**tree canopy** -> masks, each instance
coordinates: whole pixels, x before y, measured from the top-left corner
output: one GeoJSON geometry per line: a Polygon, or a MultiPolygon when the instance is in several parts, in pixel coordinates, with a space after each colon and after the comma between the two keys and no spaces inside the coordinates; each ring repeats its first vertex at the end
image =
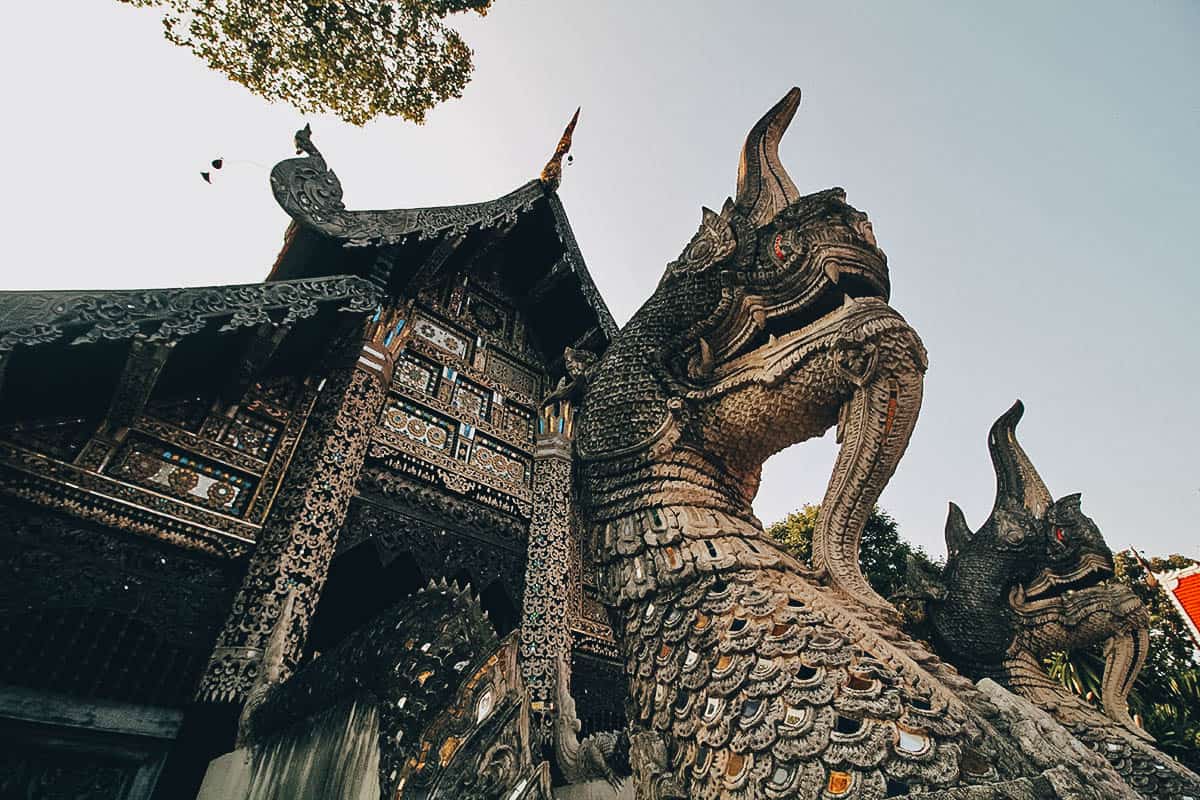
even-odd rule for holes
{"type": "MultiPolygon", "coordinates": [[[[867,519],[860,545],[860,564],[869,583],[884,598],[892,597],[905,583],[907,570],[907,559],[910,554],[931,572],[940,572],[942,566],[933,562],[923,548],[913,546],[900,538],[896,521],[885,511],[876,507],[867,519]]],[[[801,508],[768,527],[766,532],[793,556],[806,563],[811,562],[813,537],[820,509],[818,505],[806,504],[801,508]]]]}
{"type": "Polygon", "coordinates": [[[472,11],[484,16],[493,0],[215,0],[117,0],[139,7],[151,7],[162,10],[165,36],[171,42],[187,48],[213,68],[267,100],[287,102],[303,112],[332,113],[358,126],[378,116],[397,116],[421,124],[427,111],[441,101],[460,96],[472,73],[472,52],[460,35],[443,22],[449,14],[472,11]]]}

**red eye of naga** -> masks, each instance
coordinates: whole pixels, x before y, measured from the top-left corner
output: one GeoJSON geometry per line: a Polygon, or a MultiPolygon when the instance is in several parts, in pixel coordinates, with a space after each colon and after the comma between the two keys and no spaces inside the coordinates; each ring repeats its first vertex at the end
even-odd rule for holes
{"type": "Polygon", "coordinates": [[[783,240],[782,234],[777,234],[774,240],[773,246],[773,250],[776,257],[781,260],[784,260],[786,256],[782,248],[783,240]]]}
{"type": "Polygon", "coordinates": [[[1065,541],[1065,535],[1064,531],[1060,526],[1055,529],[1055,537],[1060,543],[1065,541]]]}

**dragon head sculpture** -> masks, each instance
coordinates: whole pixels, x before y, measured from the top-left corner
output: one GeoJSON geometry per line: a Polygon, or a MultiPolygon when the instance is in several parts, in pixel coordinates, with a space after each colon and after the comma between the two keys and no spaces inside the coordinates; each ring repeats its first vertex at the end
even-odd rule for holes
{"type": "Polygon", "coordinates": [[[687,505],[719,510],[756,523],[750,510],[765,459],[790,445],[822,434],[837,424],[843,445],[822,511],[815,559],[837,585],[870,604],[887,607],[860,576],[857,552],[862,525],[906,446],[920,406],[925,353],[917,335],[887,303],[891,291],[887,263],[866,215],[849,205],[841,188],[801,195],[779,160],[778,143],[799,105],[800,91],[794,88],[752,128],[741,154],[736,195],[717,212],[704,208],[699,229],[678,259],[669,264],[653,295],[631,319],[590,375],[578,441],[590,518],[599,522],[654,505],[687,505]]]}
{"type": "MultiPolygon", "coordinates": [[[[957,796],[1034,796],[1032,777],[1054,765],[1076,775],[1100,797],[1130,797],[1109,765],[1081,745],[1049,754],[1025,707],[1009,709],[1021,736],[993,728],[999,706],[899,630],[895,609],[871,590],[858,563],[863,525],[907,446],[919,412],[926,359],[919,337],[891,306],[887,263],[865,214],[849,206],[840,188],[802,196],[778,159],[778,141],[797,109],[800,93],[793,89],[752,128],[741,155],[736,196],[702,215],[700,228],[642,306],[593,365],[568,353],[569,377],[553,397],[583,400],[574,428],[582,511],[597,568],[597,586],[612,615],[628,677],[629,758],[638,798],[727,798],[957,796]],[[820,435],[836,425],[840,447],[813,536],[813,570],[799,563],[766,536],[751,509],[764,460],[789,445],[820,435]]],[[[1006,609],[986,608],[1004,626],[995,638],[1000,659],[1020,633],[1038,650],[1069,637],[1103,637],[1137,615],[1119,602],[1076,609],[1076,598],[1112,569],[1107,550],[1072,498],[1054,504],[1002,426],[993,438],[1004,498],[990,528],[970,541],[1009,537],[1002,556],[980,558],[1006,609]],[[1046,622],[1025,626],[1021,615],[1045,614],[1046,622]]],[[[1113,651],[1130,663],[1112,674],[1131,675],[1137,655],[1118,644],[1113,651]]],[[[963,624],[978,627],[979,619],[966,612],[963,624]]]]}
{"type": "Polygon", "coordinates": [[[1024,411],[1020,400],[991,426],[988,444],[997,479],[997,495],[991,515],[979,530],[971,534],[961,509],[951,502],[946,529],[948,561],[941,577],[920,577],[938,650],[973,677],[993,676],[1011,685],[1051,653],[1107,642],[1107,660],[1101,698],[1106,714],[1140,736],[1145,736],[1129,717],[1125,701],[1147,653],[1149,614],[1131,589],[1113,580],[1113,557],[1095,523],[1081,511],[1078,493],[1054,500],[1016,438],[1015,429],[1024,411]]]}

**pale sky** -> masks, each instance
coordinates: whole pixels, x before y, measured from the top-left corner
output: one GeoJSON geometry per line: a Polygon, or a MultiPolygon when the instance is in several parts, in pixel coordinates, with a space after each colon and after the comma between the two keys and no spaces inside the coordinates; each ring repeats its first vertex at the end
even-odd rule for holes
{"type": "MultiPolygon", "coordinates": [[[[906,537],[941,555],[946,501],[957,500],[977,528],[991,509],[994,481],[984,442],[989,425],[1019,396],[1028,408],[1018,435],[1055,497],[1077,491],[1115,550],[1134,543],[1152,554],[1200,555],[1200,426],[1191,402],[1200,397],[1199,266],[1191,239],[1200,207],[1200,3],[1109,3],[829,3],[603,2],[498,0],[486,18],[465,17],[459,26],[475,50],[476,73],[463,98],[434,109],[424,127],[389,119],[362,128],[264,103],[163,39],[157,15],[108,0],[11,3],[0,31],[0,144],[6,160],[1,222],[7,241],[0,289],[188,286],[259,281],[270,269],[288,220],[275,204],[266,179],[270,165],[291,155],[291,135],[304,121],[344,185],[350,208],[406,207],[489,200],[536,176],[575,106],[583,108],[561,195],[592,274],[619,323],[629,318],[695,230],[702,205],[717,207],[734,189],[739,146],[752,123],[793,84],[805,97],[780,152],[802,192],[845,186],[851,203],[869,214],[890,263],[894,305],[921,334],[930,353],[924,408],[907,455],[882,499],[906,537]],[[197,174],[217,155],[227,162],[210,187],[197,174]]],[[[755,509],[766,523],[807,501],[820,502],[835,449],[828,437],[793,448],[770,461],[755,509]]]]}

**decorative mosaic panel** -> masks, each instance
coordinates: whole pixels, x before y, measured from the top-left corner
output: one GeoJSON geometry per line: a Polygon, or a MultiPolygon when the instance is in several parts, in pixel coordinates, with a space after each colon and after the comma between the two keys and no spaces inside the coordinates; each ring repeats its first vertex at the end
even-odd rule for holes
{"type": "Polygon", "coordinates": [[[273,450],[280,431],[280,425],[241,409],[231,422],[221,439],[222,444],[265,460],[273,450]]]}
{"type": "Polygon", "coordinates": [[[427,482],[440,485],[458,494],[469,495],[480,502],[508,513],[528,518],[530,513],[530,489],[527,478],[523,481],[519,474],[529,475],[528,463],[519,464],[520,469],[508,466],[507,461],[521,461],[521,455],[515,451],[500,453],[496,448],[478,447],[472,439],[481,438],[476,430],[463,422],[452,444],[455,455],[430,449],[423,444],[384,425],[377,431],[368,454],[369,459],[377,459],[391,471],[420,478],[427,482]]]}
{"type": "Polygon", "coordinates": [[[268,513],[305,425],[306,416],[317,390],[315,382],[305,383],[295,377],[280,377],[249,387],[234,418],[213,410],[213,399],[199,396],[151,399],[145,412],[132,420],[120,437],[93,434],[99,421],[80,420],[69,426],[50,420],[23,423],[37,435],[22,435],[22,430],[0,430],[0,493],[68,511],[73,515],[222,556],[243,555],[268,513]]]}
{"type": "Polygon", "coordinates": [[[531,399],[538,399],[540,394],[537,374],[492,349],[489,353],[486,371],[488,375],[510,390],[510,393],[517,393],[531,399]]]}
{"type": "Polygon", "coordinates": [[[505,482],[525,486],[530,484],[530,462],[528,457],[511,448],[482,436],[476,436],[474,446],[471,451],[469,463],[476,467],[494,475],[505,482]]]}
{"type": "Polygon", "coordinates": [[[242,516],[255,488],[256,482],[253,478],[233,471],[207,459],[173,449],[150,440],[135,440],[119,450],[106,472],[113,476],[196,505],[234,516],[242,516]]]}
{"type": "Polygon", "coordinates": [[[401,386],[421,394],[434,394],[439,368],[435,365],[409,353],[402,353],[396,362],[393,381],[401,386]]]}
{"type": "Polygon", "coordinates": [[[465,380],[460,377],[453,390],[451,404],[456,411],[477,419],[488,420],[490,392],[465,380]]]}
{"type": "Polygon", "coordinates": [[[453,440],[455,427],[454,423],[438,415],[400,399],[391,398],[384,410],[382,420],[384,427],[420,444],[429,449],[440,452],[449,452],[453,440]]]}
{"type": "Polygon", "coordinates": [[[497,409],[493,417],[494,423],[515,440],[524,444],[533,445],[535,433],[533,413],[524,407],[508,403],[497,409]]]}
{"type": "Polygon", "coordinates": [[[391,473],[409,476],[508,513],[525,518],[529,517],[533,450],[536,422],[533,408],[540,398],[543,382],[537,362],[540,355],[529,356],[512,338],[524,329],[522,318],[498,287],[463,274],[447,277],[438,292],[419,295],[421,306],[413,315],[413,333],[397,366],[392,394],[368,456],[391,473]],[[441,441],[428,442],[430,432],[441,441]]]}
{"type": "Polygon", "coordinates": [[[429,342],[439,349],[463,359],[467,358],[469,350],[469,340],[464,336],[452,330],[447,326],[423,315],[417,315],[414,320],[414,326],[413,331],[415,335],[429,342]]]}
{"type": "Polygon", "coordinates": [[[508,328],[509,312],[499,304],[474,293],[468,297],[467,306],[470,317],[474,324],[484,331],[498,337],[504,336],[508,328]]]}

